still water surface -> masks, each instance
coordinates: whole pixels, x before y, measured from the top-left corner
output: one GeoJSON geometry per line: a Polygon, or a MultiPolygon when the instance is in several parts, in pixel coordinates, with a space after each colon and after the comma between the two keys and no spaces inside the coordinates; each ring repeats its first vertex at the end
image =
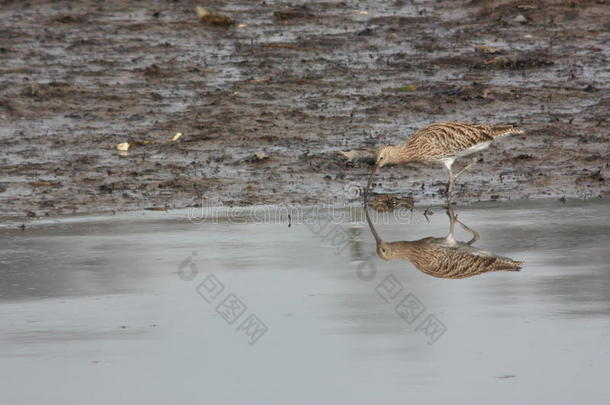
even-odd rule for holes
{"type": "MultiPolygon", "coordinates": [[[[337,224],[320,219],[314,224],[225,221],[192,223],[185,212],[134,214],[52,222],[25,230],[0,229],[0,403],[5,404],[234,404],[401,404],[408,403],[507,404],[511,403],[610,404],[610,370],[610,206],[607,201],[590,202],[549,202],[476,205],[455,209],[459,220],[481,236],[468,250],[488,258],[490,253],[522,262],[520,271],[494,271],[455,280],[427,274],[406,257],[386,261],[377,256],[375,240],[362,216],[353,212],[337,224]]],[[[426,220],[420,209],[397,220],[395,215],[376,216],[376,232],[386,242],[418,240],[448,235],[450,220],[440,207],[426,220]]],[[[468,242],[473,236],[458,224],[454,235],[457,242],[468,242]]]]}

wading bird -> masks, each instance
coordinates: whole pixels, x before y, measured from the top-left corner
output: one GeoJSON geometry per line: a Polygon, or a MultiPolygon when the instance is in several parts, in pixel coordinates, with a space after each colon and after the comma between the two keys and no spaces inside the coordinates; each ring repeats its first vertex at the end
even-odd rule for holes
{"type": "Polygon", "coordinates": [[[377,255],[384,260],[404,259],[410,261],[416,268],[424,273],[435,277],[456,279],[467,278],[489,272],[500,271],[519,271],[524,262],[518,261],[476,248],[471,245],[479,239],[478,233],[474,231],[458,220],[451,205],[447,205],[447,212],[450,222],[450,229],[447,237],[431,237],[410,241],[385,242],[376,231],[365,207],[366,218],[377,245],[377,255]],[[454,237],[456,223],[460,224],[464,229],[474,235],[469,242],[459,242],[454,237]]]}
{"type": "Polygon", "coordinates": [[[380,168],[386,165],[395,165],[410,162],[442,162],[447,169],[449,178],[446,190],[446,197],[449,202],[456,178],[476,163],[476,158],[455,174],[452,170],[452,165],[456,159],[486,149],[496,138],[512,134],[520,134],[524,132],[514,128],[510,125],[482,125],[459,122],[444,122],[430,125],[419,130],[404,143],[396,146],[383,146],[378,149],[375,156],[375,166],[373,174],[378,176],[380,168]]]}

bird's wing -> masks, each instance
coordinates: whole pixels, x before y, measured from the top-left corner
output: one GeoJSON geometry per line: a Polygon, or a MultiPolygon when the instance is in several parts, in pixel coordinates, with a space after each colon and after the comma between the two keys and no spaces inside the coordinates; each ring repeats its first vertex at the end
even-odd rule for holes
{"type": "Polygon", "coordinates": [[[519,271],[522,262],[513,260],[509,258],[495,255],[459,242],[454,246],[447,246],[445,238],[429,237],[414,241],[400,241],[385,243],[389,252],[386,259],[407,259],[419,270],[431,276],[442,278],[466,278],[493,271],[519,271]]]}
{"type": "Polygon", "coordinates": [[[433,158],[440,158],[453,156],[478,144],[493,141],[495,132],[491,126],[471,124],[460,122],[447,122],[429,125],[419,130],[407,140],[406,145],[410,150],[417,150],[423,155],[433,158]]]}
{"type": "Polygon", "coordinates": [[[430,263],[429,267],[421,270],[436,277],[447,278],[467,278],[489,272],[498,271],[520,271],[520,266],[523,262],[513,260],[509,258],[498,256],[492,254],[484,255],[474,254],[467,250],[459,248],[449,248],[439,249],[436,256],[436,260],[430,263]]]}

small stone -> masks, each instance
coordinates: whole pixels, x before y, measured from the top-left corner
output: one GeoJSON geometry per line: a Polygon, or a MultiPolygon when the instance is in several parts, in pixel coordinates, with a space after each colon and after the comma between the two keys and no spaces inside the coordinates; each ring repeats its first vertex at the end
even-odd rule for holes
{"type": "Polygon", "coordinates": [[[119,151],[127,151],[129,149],[129,145],[130,146],[128,142],[124,142],[116,145],[116,150],[119,151]]]}
{"type": "Polygon", "coordinates": [[[366,150],[365,149],[361,150],[339,151],[339,152],[343,157],[347,158],[348,162],[362,160],[369,160],[374,162],[374,150],[366,150]]]}
{"type": "Polygon", "coordinates": [[[263,152],[259,152],[259,153],[254,154],[244,159],[245,162],[253,163],[254,162],[258,162],[269,159],[269,157],[267,154],[263,152]]]}
{"type": "Polygon", "coordinates": [[[485,54],[499,54],[503,52],[499,49],[499,48],[491,46],[482,45],[479,45],[475,46],[475,51],[485,54]]]}
{"type": "Polygon", "coordinates": [[[235,20],[230,17],[216,13],[205,8],[197,5],[196,9],[196,13],[199,19],[205,23],[209,25],[222,26],[229,26],[234,24],[235,20]]]}
{"type": "Polygon", "coordinates": [[[528,22],[527,18],[524,15],[520,14],[516,16],[513,21],[519,23],[524,24],[528,22]]]}

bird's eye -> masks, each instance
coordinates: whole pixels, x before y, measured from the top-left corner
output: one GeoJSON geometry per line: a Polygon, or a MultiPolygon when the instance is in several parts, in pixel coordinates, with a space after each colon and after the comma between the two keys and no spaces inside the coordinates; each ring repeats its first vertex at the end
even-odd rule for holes
{"type": "Polygon", "coordinates": [[[379,158],[379,160],[383,160],[385,158],[383,156],[379,158]]]}

